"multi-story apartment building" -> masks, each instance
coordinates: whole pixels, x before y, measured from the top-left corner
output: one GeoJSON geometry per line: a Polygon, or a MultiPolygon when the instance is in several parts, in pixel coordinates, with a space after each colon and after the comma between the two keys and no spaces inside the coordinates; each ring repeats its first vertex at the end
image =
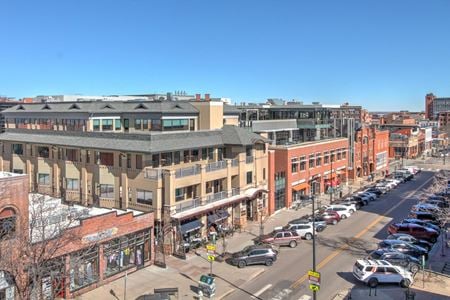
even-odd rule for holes
{"type": "Polygon", "coordinates": [[[281,145],[274,145],[270,146],[269,159],[269,167],[270,171],[269,182],[269,213],[291,205],[292,201],[305,199],[301,196],[316,195],[326,192],[330,192],[334,193],[339,190],[340,185],[347,182],[348,150],[349,146],[347,137],[320,141],[307,142],[295,144],[281,145]]]}
{"type": "Polygon", "coordinates": [[[225,108],[221,102],[199,100],[192,102],[153,101],[135,102],[87,102],[22,104],[4,111],[8,130],[0,135],[1,149],[0,166],[2,170],[29,174],[30,190],[62,198],[67,202],[104,207],[129,208],[144,211],[154,210],[156,223],[174,227],[179,243],[183,234],[186,239],[198,232],[205,234],[205,229],[220,221],[243,225],[249,220],[255,220],[263,215],[267,205],[264,193],[267,189],[267,142],[260,136],[231,124],[238,121],[234,110],[225,108]]]}
{"type": "Polygon", "coordinates": [[[430,93],[425,96],[425,117],[430,120],[438,120],[438,115],[442,112],[450,111],[450,99],[449,97],[441,98],[436,97],[433,93],[430,93]]]}
{"type": "Polygon", "coordinates": [[[349,160],[353,160],[352,166],[349,170],[348,177],[353,180],[370,175],[380,175],[384,176],[388,170],[389,139],[389,131],[385,130],[380,130],[374,127],[369,127],[365,126],[358,129],[355,134],[355,138],[353,156],[349,156],[349,160]]]}

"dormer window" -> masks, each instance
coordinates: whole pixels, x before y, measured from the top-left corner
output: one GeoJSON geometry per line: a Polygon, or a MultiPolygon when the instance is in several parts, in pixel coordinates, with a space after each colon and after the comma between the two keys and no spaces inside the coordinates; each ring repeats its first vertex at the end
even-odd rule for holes
{"type": "Polygon", "coordinates": [[[20,110],[25,110],[25,108],[21,105],[20,105],[15,109],[20,110]]]}
{"type": "Polygon", "coordinates": [[[46,104],[42,107],[43,111],[45,109],[46,110],[50,110],[51,109],[49,105],[47,104],[46,104]]]}
{"type": "Polygon", "coordinates": [[[141,103],[134,108],[136,109],[148,109],[148,107],[141,103]]]}
{"type": "Polygon", "coordinates": [[[109,104],[107,104],[103,106],[102,109],[108,108],[109,109],[114,109],[114,107],[113,107],[109,104]]]}
{"type": "Polygon", "coordinates": [[[69,108],[69,110],[76,109],[80,109],[80,107],[76,104],[72,104],[69,108]]]}

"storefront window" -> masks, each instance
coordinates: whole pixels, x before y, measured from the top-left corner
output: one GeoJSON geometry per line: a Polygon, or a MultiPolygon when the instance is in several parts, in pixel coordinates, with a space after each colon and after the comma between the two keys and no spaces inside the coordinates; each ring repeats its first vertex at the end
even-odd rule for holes
{"type": "Polygon", "coordinates": [[[89,285],[97,281],[99,273],[98,270],[98,247],[93,247],[95,248],[84,249],[71,254],[70,257],[70,290],[74,291],[89,285]]]}
{"type": "Polygon", "coordinates": [[[118,273],[126,269],[137,266],[138,267],[143,266],[145,261],[150,260],[150,252],[151,230],[148,229],[140,232],[131,234],[118,238],[114,239],[109,242],[104,244],[104,252],[106,263],[106,268],[104,272],[105,277],[108,277],[118,273]]]}

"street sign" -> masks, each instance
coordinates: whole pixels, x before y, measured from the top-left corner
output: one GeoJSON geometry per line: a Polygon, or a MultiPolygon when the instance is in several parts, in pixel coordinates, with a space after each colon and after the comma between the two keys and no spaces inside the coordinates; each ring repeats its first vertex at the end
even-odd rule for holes
{"type": "Polygon", "coordinates": [[[207,250],[210,251],[215,251],[216,249],[216,245],[212,244],[207,244],[209,245],[206,245],[207,250]]]}
{"type": "Polygon", "coordinates": [[[320,272],[316,272],[312,270],[309,270],[308,272],[308,276],[316,277],[320,279],[320,272]]]}
{"type": "Polygon", "coordinates": [[[213,261],[215,260],[215,256],[213,255],[208,255],[207,257],[208,261],[212,262],[213,261]]]}
{"type": "Polygon", "coordinates": [[[321,273],[310,270],[309,269],[308,274],[309,283],[318,286],[320,286],[320,274],[321,273]]]}
{"type": "Polygon", "coordinates": [[[318,291],[320,290],[320,286],[319,285],[311,284],[310,283],[309,288],[313,291],[318,291]]]}

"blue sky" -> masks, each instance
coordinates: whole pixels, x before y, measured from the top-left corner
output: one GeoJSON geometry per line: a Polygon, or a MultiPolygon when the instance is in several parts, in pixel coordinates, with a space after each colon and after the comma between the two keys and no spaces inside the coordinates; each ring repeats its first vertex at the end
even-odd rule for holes
{"type": "Polygon", "coordinates": [[[236,102],[261,102],[270,97],[339,104],[346,101],[364,106],[371,110],[391,110],[396,109],[423,110],[424,95],[430,91],[439,96],[450,96],[450,1],[443,0],[425,1],[402,0],[308,1],[293,0],[253,1],[232,0],[222,1],[172,0],[157,1],[117,0],[37,1],[5,0],[0,2],[0,94],[17,98],[42,94],[132,94],[185,90],[189,93],[210,93],[214,96],[230,97],[236,102]]]}

